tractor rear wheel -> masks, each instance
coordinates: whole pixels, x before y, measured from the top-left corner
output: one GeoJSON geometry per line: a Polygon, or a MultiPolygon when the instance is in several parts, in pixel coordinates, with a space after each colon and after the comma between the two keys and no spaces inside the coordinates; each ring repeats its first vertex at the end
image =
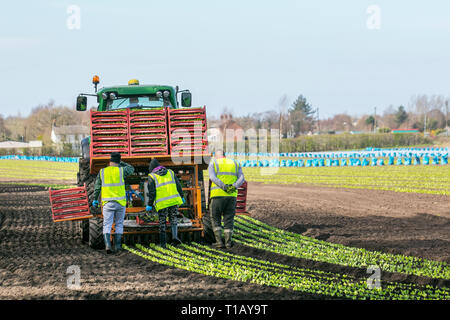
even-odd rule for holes
{"type": "MultiPolygon", "coordinates": [[[[90,173],[90,160],[82,157],[79,161],[79,171],[77,175],[77,186],[86,186],[87,193],[90,207],[90,212],[94,215],[100,215],[100,209],[92,207],[92,203],[94,199],[94,190],[96,175],[90,173]]],[[[83,242],[88,242],[91,247],[94,248],[101,247],[100,242],[98,238],[100,233],[101,242],[104,248],[104,244],[102,230],[103,229],[102,224],[103,224],[102,219],[97,219],[95,220],[100,220],[100,222],[90,222],[96,219],[82,220],[80,226],[81,238],[83,242]],[[91,232],[95,233],[91,236],[91,232]]]]}
{"type": "MultiPolygon", "coordinates": [[[[198,175],[198,179],[201,193],[202,219],[203,226],[204,230],[204,236],[203,240],[207,242],[211,242],[211,243],[215,242],[213,233],[209,214],[207,204],[207,196],[205,190],[205,183],[204,179],[203,170],[199,170],[198,175]]],[[[194,232],[194,237],[193,242],[200,242],[202,239],[202,232],[194,232]]]]}
{"type": "Polygon", "coordinates": [[[103,235],[103,219],[99,218],[91,218],[89,221],[89,246],[94,249],[104,249],[105,245],[103,235]]]}
{"type": "Polygon", "coordinates": [[[207,210],[206,201],[205,187],[204,180],[203,170],[199,170],[198,172],[198,176],[199,186],[201,190],[201,202],[202,210],[203,214],[205,214],[207,210]]]}
{"type": "Polygon", "coordinates": [[[87,243],[89,240],[89,220],[82,220],[80,223],[81,236],[82,242],[87,243]]]}

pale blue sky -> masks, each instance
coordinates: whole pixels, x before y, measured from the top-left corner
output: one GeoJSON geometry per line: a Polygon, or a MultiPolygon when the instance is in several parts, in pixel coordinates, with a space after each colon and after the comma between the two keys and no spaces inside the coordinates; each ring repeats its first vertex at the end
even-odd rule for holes
{"type": "Polygon", "coordinates": [[[450,1],[368,1],[364,0],[320,1],[281,0],[277,1],[96,1],[15,1],[3,2],[0,14],[0,86],[1,90],[0,115],[28,114],[31,108],[54,99],[57,104],[73,105],[79,92],[93,93],[91,78],[94,73],[100,76],[102,86],[127,83],[128,79],[137,78],[143,83],[155,83],[177,85],[192,90],[194,105],[206,105],[210,114],[219,114],[225,106],[239,115],[276,108],[281,95],[286,94],[290,102],[302,93],[314,107],[320,107],[321,119],[336,113],[360,114],[372,112],[374,107],[381,111],[390,105],[407,104],[411,96],[417,94],[437,94],[450,95],[449,79],[450,63],[450,1]],[[368,5],[378,5],[381,10],[381,30],[369,30],[366,25],[368,5]],[[69,15],[65,10],[73,3],[81,8],[81,30],[69,30],[66,25],[69,15]]]}

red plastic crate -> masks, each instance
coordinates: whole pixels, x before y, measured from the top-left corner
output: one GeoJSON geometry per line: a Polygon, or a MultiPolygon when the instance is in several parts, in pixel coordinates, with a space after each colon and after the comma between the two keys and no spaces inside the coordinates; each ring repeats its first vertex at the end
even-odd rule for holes
{"type": "MultiPolygon", "coordinates": [[[[246,209],[247,191],[247,182],[245,181],[238,190],[238,195],[236,203],[236,213],[247,213],[246,209]]],[[[211,180],[209,180],[208,197],[210,197],[211,187],[211,180]]]]}
{"type": "Polygon", "coordinates": [[[122,137],[120,136],[99,135],[98,135],[94,137],[93,136],[92,142],[102,142],[119,141],[127,141],[127,136],[122,137]]]}
{"type": "MultiPolygon", "coordinates": [[[[147,130],[158,129],[166,131],[165,130],[165,123],[161,122],[152,122],[146,123],[132,122],[134,123],[130,123],[130,129],[139,129],[144,131],[142,132],[147,132],[147,130]]],[[[148,132],[153,132],[151,131],[150,131],[148,132]]]]}
{"type": "Polygon", "coordinates": [[[143,140],[155,140],[162,141],[166,140],[166,137],[168,137],[164,134],[155,133],[150,135],[148,134],[134,135],[130,137],[130,139],[132,142],[137,141],[137,142],[143,140]]]}
{"type": "Polygon", "coordinates": [[[207,145],[206,141],[202,139],[194,140],[195,139],[190,140],[184,139],[180,139],[182,140],[179,140],[172,142],[172,146],[174,147],[179,146],[193,146],[202,147],[207,145]]]}
{"type": "Polygon", "coordinates": [[[181,144],[179,145],[172,145],[171,147],[171,151],[179,152],[192,150],[193,151],[206,151],[207,149],[207,145],[186,144],[181,144]]]}
{"type": "Polygon", "coordinates": [[[199,133],[203,133],[207,130],[206,122],[196,122],[194,123],[171,123],[170,130],[170,134],[184,133],[185,132],[192,134],[199,133]]]}
{"type": "Polygon", "coordinates": [[[125,118],[128,114],[128,109],[123,109],[125,110],[106,111],[95,111],[91,110],[91,117],[99,118],[100,117],[121,117],[125,116],[125,118]]]}
{"type": "Polygon", "coordinates": [[[247,188],[248,186],[246,181],[245,181],[238,190],[238,194],[236,208],[236,213],[246,213],[247,190],[247,188]]]}
{"type": "Polygon", "coordinates": [[[242,185],[238,188],[238,194],[241,193],[242,193],[242,195],[246,196],[247,192],[247,191],[248,186],[247,181],[244,181],[242,185]]]}
{"type": "Polygon", "coordinates": [[[143,148],[133,148],[133,155],[163,155],[167,154],[167,148],[141,147],[143,148]]]}
{"type": "Polygon", "coordinates": [[[174,141],[178,140],[182,140],[185,138],[187,138],[195,140],[203,140],[207,141],[207,136],[206,136],[204,131],[194,130],[185,130],[187,131],[182,130],[178,130],[171,133],[171,137],[174,141]]]}
{"type": "Polygon", "coordinates": [[[90,213],[87,193],[85,187],[79,187],[77,188],[72,188],[68,189],[56,190],[49,189],[49,194],[51,206],[52,216],[53,221],[56,222],[72,220],[82,220],[91,218],[94,216],[90,213]]]}
{"type": "Polygon", "coordinates": [[[161,116],[165,117],[166,113],[166,111],[163,107],[163,109],[159,109],[143,110],[129,110],[129,115],[130,117],[149,116],[153,117],[154,116],[161,116]]]}

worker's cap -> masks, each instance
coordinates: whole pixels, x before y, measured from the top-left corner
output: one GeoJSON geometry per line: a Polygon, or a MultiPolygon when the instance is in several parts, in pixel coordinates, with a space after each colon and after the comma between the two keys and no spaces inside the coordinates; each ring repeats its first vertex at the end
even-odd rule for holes
{"type": "Polygon", "coordinates": [[[111,152],[111,156],[110,161],[116,163],[120,163],[121,159],[121,154],[117,152],[113,152],[112,154],[111,152]]]}

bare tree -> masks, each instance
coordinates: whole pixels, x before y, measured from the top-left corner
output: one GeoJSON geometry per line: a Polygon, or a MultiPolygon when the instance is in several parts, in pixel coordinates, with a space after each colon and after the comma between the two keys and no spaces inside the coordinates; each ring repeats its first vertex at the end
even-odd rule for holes
{"type": "Polygon", "coordinates": [[[432,130],[446,127],[445,126],[445,104],[446,98],[441,95],[434,95],[428,96],[424,94],[420,95],[412,96],[410,100],[409,106],[410,110],[414,113],[411,118],[412,118],[413,127],[422,130],[432,130]]]}
{"type": "Polygon", "coordinates": [[[290,126],[289,119],[288,114],[287,116],[288,102],[288,98],[286,94],[283,94],[280,98],[278,102],[279,118],[279,125],[278,127],[280,131],[280,138],[286,138],[288,135],[288,131],[290,126]]]}
{"type": "Polygon", "coordinates": [[[397,111],[394,107],[393,105],[389,105],[389,107],[385,109],[381,117],[378,118],[379,124],[379,126],[384,127],[391,128],[397,128],[398,126],[396,120],[396,115],[397,111]]]}

